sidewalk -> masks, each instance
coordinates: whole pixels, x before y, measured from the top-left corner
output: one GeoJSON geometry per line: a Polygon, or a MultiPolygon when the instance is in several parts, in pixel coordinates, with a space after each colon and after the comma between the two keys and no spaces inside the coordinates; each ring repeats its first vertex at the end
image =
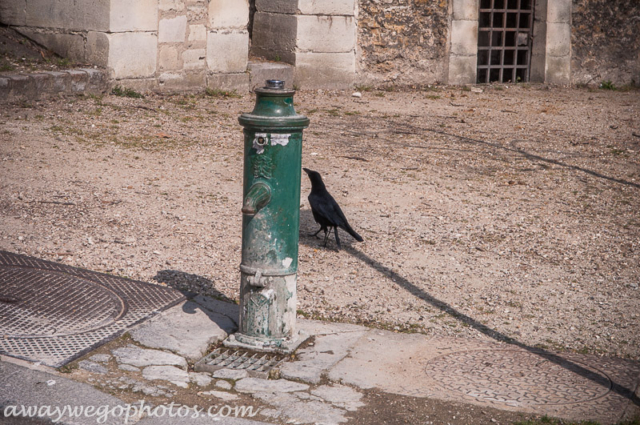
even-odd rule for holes
{"type": "MultiPolygon", "coordinates": [[[[371,423],[371,411],[380,423],[390,423],[367,404],[374,399],[384,400],[377,408],[383,416],[385,401],[439,403],[459,411],[450,410],[451,420],[431,414],[430,423],[511,423],[514,419],[545,415],[575,421],[590,420],[605,424],[638,417],[640,409],[632,400],[634,390],[637,398],[640,366],[637,362],[574,354],[555,354],[525,347],[481,340],[433,337],[425,335],[397,333],[347,324],[299,320],[299,327],[315,337],[280,367],[280,379],[269,380],[247,377],[246,372],[227,369],[211,374],[193,371],[188,367],[204,355],[210,344],[221,340],[236,329],[238,306],[198,295],[137,326],[129,335],[99,348],[73,364],[69,374],[3,357],[0,363],[0,403],[6,410],[8,406],[110,406],[110,410],[144,399],[147,407],[167,406],[172,402],[187,406],[252,406],[260,412],[253,417],[210,418],[203,412],[196,418],[164,415],[160,417],[129,418],[128,422],[142,425],[219,423],[224,424],[291,423],[371,423]],[[468,419],[464,420],[464,406],[468,406],[468,419]]],[[[69,417],[68,411],[60,424],[97,424],[97,417],[69,417]]],[[[107,417],[107,424],[126,424],[124,415],[107,417]]],[[[22,424],[43,422],[1,418],[0,422],[22,424]]],[[[416,414],[409,417],[408,424],[426,418],[416,414]]]]}

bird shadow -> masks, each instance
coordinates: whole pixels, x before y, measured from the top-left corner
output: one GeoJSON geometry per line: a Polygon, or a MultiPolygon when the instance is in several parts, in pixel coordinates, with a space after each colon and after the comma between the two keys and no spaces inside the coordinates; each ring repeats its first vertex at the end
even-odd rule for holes
{"type": "MultiPolygon", "coordinates": [[[[396,285],[433,307],[438,309],[479,332],[495,340],[514,345],[553,363],[565,369],[612,391],[640,406],[640,400],[634,393],[634,388],[628,388],[622,384],[615,382],[614,379],[601,372],[596,372],[557,354],[541,348],[530,346],[485,325],[458,310],[451,305],[437,298],[385,265],[350,244],[344,244],[343,250],[354,258],[377,271],[396,285]]],[[[300,237],[301,243],[312,248],[317,248],[310,237],[300,237]]],[[[301,233],[303,231],[301,210],[301,233]]],[[[312,215],[309,210],[308,215],[312,215]]]]}

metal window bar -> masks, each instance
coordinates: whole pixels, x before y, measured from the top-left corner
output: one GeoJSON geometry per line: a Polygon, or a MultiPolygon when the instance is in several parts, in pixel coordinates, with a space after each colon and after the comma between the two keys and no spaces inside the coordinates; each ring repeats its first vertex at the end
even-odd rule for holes
{"type": "Polygon", "coordinates": [[[529,82],[534,6],[534,0],[481,0],[479,15],[477,83],[506,82],[529,82]]]}

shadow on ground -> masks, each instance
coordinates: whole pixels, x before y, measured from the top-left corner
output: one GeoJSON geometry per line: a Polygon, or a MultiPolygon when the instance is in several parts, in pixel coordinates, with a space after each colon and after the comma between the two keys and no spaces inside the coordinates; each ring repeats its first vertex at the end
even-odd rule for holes
{"type": "MultiPolygon", "coordinates": [[[[457,310],[447,303],[432,296],[422,288],[411,282],[382,263],[354,247],[352,238],[345,232],[341,231],[343,251],[368,266],[390,279],[397,285],[417,298],[450,315],[456,319],[495,340],[508,343],[526,350],[567,370],[604,387],[630,400],[640,407],[640,399],[634,395],[634,388],[628,388],[619,384],[603,374],[595,373],[579,364],[548,351],[535,347],[529,346],[481,323],[469,316],[457,310]]],[[[300,221],[300,243],[313,248],[321,247],[323,243],[308,235],[314,233],[317,228],[310,210],[302,210],[300,221]]],[[[331,236],[326,249],[336,249],[335,240],[331,236]]]]}

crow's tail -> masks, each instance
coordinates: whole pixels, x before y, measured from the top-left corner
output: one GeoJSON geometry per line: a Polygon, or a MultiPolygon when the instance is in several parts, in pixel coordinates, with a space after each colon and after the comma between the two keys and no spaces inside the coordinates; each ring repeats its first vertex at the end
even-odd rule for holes
{"type": "Polygon", "coordinates": [[[353,238],[359,242],[361,242],[364,240],[363,239],[357,232],[352,229],[348,223],[344,223],[346,224],[343,226],[339,226],[344,230],[350,234],[353,238]]]}

